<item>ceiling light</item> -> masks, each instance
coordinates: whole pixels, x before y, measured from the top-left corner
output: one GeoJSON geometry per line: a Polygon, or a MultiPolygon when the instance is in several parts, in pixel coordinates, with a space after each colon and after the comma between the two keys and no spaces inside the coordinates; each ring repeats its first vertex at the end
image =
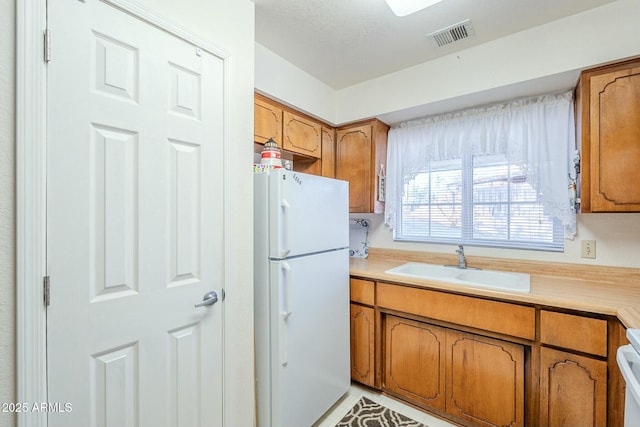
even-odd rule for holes
{"type": "Polygon", "coordinates": [[[387,3],[396,16],[402,17],[411,14],[440,2],[441,0],[386,0],[387,3]]]}

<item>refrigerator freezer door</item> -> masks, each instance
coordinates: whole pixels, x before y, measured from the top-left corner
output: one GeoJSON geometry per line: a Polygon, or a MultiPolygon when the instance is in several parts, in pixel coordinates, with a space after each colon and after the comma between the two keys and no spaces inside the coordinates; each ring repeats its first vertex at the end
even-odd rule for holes
{"type": "Polygon", "coordinates": [[[271,345],[272,388],[271,427],[309,427],[316,421],[348,390],[350,382],[349,309],[348,249],[280,261],[271,261],[271,284],[277,284],[277,293],[274,288],[271,293],[272,306],[278,307],[277,313],[273,313],[271,319],[272,338],[271,345]]]}
{"type": "Polygon", "coordinates": [[[270,231],[270,258],[277,259],[320,252],[349,246],[348,217],[348,182],[285,170],[270,173],[269,187],[270,231]]]}

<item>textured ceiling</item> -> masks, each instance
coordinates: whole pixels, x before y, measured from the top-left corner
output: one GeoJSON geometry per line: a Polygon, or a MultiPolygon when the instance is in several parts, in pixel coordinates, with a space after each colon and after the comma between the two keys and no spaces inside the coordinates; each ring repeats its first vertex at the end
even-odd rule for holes
{"type": "Polygon", "coordinates": [[[446,0],[429,8],[405,17],[396,17],[387,6],[385,0],[253,0],[256,6],[256,42],[264,46],[335,89],[339,89],[430,60],[514,33],[608,3],[614,0],[446,0]],[[471,18],[476,35],[437,49],[424,35],[461,21],[471,18]]]}

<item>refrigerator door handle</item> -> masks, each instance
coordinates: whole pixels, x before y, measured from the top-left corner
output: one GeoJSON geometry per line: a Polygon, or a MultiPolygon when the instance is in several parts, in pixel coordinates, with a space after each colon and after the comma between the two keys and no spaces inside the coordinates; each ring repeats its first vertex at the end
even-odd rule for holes
{"type": "Polygon", "coordinates": [[[290,250],[290,245],[289,214],[290,204],[286,199],[282,198],[280,203],[282,210],[282,229],[283,237],[282,242],[283,246],[280,250],[280,258],[285,258],[289,254],[290,250]]]}
{"type": "Polygon", "coordinates": [[[291,312],[282,312],[281,315],[281,338],[280,342],[281,346],[280,351],[280,361],[282,366],[286,366],[288,362],[288,347],[287,326],[287,322],[288,318],[291,314],[291,312]]]}
{"type": "Polygon", "coordinates": [[[282,267],[283,279],[281,282],[281,313],[281,341],[280,357],[282,366],[286,366],[288,360],[287,355],[288,351],[287,324],[288,320],[292,313],[291,308],[291,267],[286,261],[282,261],[282,267]]]}
{"type": "Polygon", "coordinates": [[[285,261],[283,261],[282,264],[283,280],[280,282],[282,287],[281,292],[281,302],[282,316],[286,321],[291,314],[291,266],[285,261]]]}

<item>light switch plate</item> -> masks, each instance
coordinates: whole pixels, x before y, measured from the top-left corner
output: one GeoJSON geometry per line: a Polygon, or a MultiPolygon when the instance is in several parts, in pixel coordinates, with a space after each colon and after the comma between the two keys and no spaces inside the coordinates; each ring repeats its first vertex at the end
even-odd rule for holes
{"type": "Polygon", "coordinates": [[[586,258],[595,259],[596,257],[596,241],[594,240],[582,240],[581,243],[581,256],[582,258],[586,258]]]}

